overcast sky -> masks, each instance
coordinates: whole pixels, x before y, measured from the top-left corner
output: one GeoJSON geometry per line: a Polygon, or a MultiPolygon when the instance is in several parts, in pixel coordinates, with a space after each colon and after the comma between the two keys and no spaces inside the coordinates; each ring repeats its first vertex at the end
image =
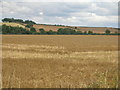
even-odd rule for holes
{"type": "Polygon", "coordinates": [[[30,0],[29,1],[28,3],[28,0],[14,0],[11,2],[8,1],[10,0],[3,0],[5,1],[1,2],[2,8],[2,18],[8,17],[11,18],[19,18],[25,20],[29,19],[41,24],[59,24],[66,25],[81,26],[102,27],[117,27],[118,25],[118,4],[115,0],[115,2],[109,2],[112,0],[105,2],[105,0],[102,1],[104,2],[94,2],[90,0],[89,0],[85,2],[77,2],[79,1],[71,2],[66,2],[68,1],[63,2],[57,1],[59,2],[52,2],[42,1],[37,2],[37,0],[36,0],[33,2],[30,0]]]}

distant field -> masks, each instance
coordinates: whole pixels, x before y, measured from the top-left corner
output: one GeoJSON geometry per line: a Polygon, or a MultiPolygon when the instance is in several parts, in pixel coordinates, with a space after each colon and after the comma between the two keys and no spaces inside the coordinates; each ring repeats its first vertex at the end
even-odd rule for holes
{"type": "Polygon", "coordinates": [[[45,28],[43,29],[47,31],[51,30],[56,31],[60,28],[70,28],[74,29],[80,31],[84,31],[82,32],[87,31],[93,31],[95,33],[105,33],[105,32],[107,29],[111,31],[111,33],[119,32],[118,31],[118,30],[114,28],[108,27],[79,27],[78,25],[77,29],[75,29],[75,26],[60,26],[46,25],[34,25],[32,26],[38,30],[41,28],[45,28]]]}
{"type": "Polygon", "coordinates": [[[117,71],[118,65],[118,37],[116,36],[107,36],[97,35],[99,36],[93,35],[95,36],[89,35],[3,35],[3,57],[2,55],[3,61],[3,88],[117,88],[118,86],[118,69],[117,71]]]}
{"type": "Polygon", "coordinates": [[[70,28],[68,26],[64,27],[66,26],[59,26],[47,25],[34,25],[32,26],[38,30],[42,28],[46,31],[47,31],[51,30],[56,31],[60,28],[70,28]]]}
{"type": "Polygon", "coordinates": [[[0,24],[1,25],[3,25],[4,24],[8,26],[18,27],[22,27],[25,28],[25,26],[17,23],[11,23],[5,22],[7,23],[3,22],[1,23],[0,24]]]}
{"type": "MultiPolygon", "coordinates": [[[[105,33],[105,32],[107,29],[111,31],[111,33],[115,33],[119,31],[115,28],[109,27],[81,27],[77,26],[79,27],[71,26],[59,26],[49,25],[45,25],[33,24],[33,26],[36,30],[36,31],[40,32],[38,30],[42,28],[46,31],[53,30],[51,31],[56,31],[60,28],[69,28],[73,29],[77,31],[82,31],[83,32],[88,31],[86,32],[90,31],[93,31],[95,33],[105,33]]],[[[7,22],[3,22],[1,23],[0,24],[0,25],[5,24],[8,26],[18,27],[22,27],[27,29],[28,30],[30,29],[25,27],[27,24],[23,24],[25,23],[21,24],[17,23],[13,23],[9,22],[11,23],[7,22]]]]}

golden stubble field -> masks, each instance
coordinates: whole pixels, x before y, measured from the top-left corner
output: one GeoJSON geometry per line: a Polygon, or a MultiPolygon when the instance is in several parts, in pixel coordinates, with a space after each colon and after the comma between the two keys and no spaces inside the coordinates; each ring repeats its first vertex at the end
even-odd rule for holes
{"type": "Polygon", "coordinates": [[[2,72],[2,87],[5,88],[117,88],[118,86],[118,37],[116,36],[104,36],[98,35],[100,36],[84,35],[3,35],[2,38],[2,72]]]}

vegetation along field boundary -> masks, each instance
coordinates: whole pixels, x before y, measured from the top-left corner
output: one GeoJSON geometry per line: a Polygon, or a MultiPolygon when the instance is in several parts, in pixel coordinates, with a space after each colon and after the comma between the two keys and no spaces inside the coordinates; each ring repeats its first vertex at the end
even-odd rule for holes
{"type": "Polygon", "coordinates": [[[28,20],[23,21],[22,19],[6,18],[2,19],[2,24],[0,26],[0,33],[3,34],[31,34],[46,35],[120,35],[119,30],[119,28],[115,28],[113,33],[110,29],[109,31],[109,28],[105,28],[107,29],[102,33],[97,32],[99,33],[94,32],[94,30],[80,30],[79,27],[68,26],[60,25],[54,25],[40,24],[36,24],[34,21],[28,20]],[[43,28],[36,28],[35,25],[43,25],[45,27],[49,27],[50,30],[46,30],[43,28]],[[57,27],[57,28],[56,32],[55,30],[51,30],[54,29],[51,27],[57,27]]]}

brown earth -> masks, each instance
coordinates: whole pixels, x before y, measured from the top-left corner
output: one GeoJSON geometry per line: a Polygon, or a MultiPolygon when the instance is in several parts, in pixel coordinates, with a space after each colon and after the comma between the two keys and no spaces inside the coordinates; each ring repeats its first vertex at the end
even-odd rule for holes
{"type": "Polygon", "coordinates": [[[47,31],[51,30],[56,31],[60,28],[71,28],[76,30],[77,31],[93,31],[95,33],[104,33],[107,29],[111,31],[113,33],[117,32],[119,31],[115,28],[101,27],[77,27],[77,30],[76,27],[72,26],[60,26],[46,25],[34,25],[32,26],[38,30],[41,28],[45,29],[47,31]]]}
{"type": "Polygon", "coordinates": [[[34,25],[32,26],[38,30],[42,28],[46,30],[44,31],[48,31],[51,30],[56,31],[60,28],[70,28],[68,26],[64,27],[66,26],[58,26],[46,25],[34,25]]]}

